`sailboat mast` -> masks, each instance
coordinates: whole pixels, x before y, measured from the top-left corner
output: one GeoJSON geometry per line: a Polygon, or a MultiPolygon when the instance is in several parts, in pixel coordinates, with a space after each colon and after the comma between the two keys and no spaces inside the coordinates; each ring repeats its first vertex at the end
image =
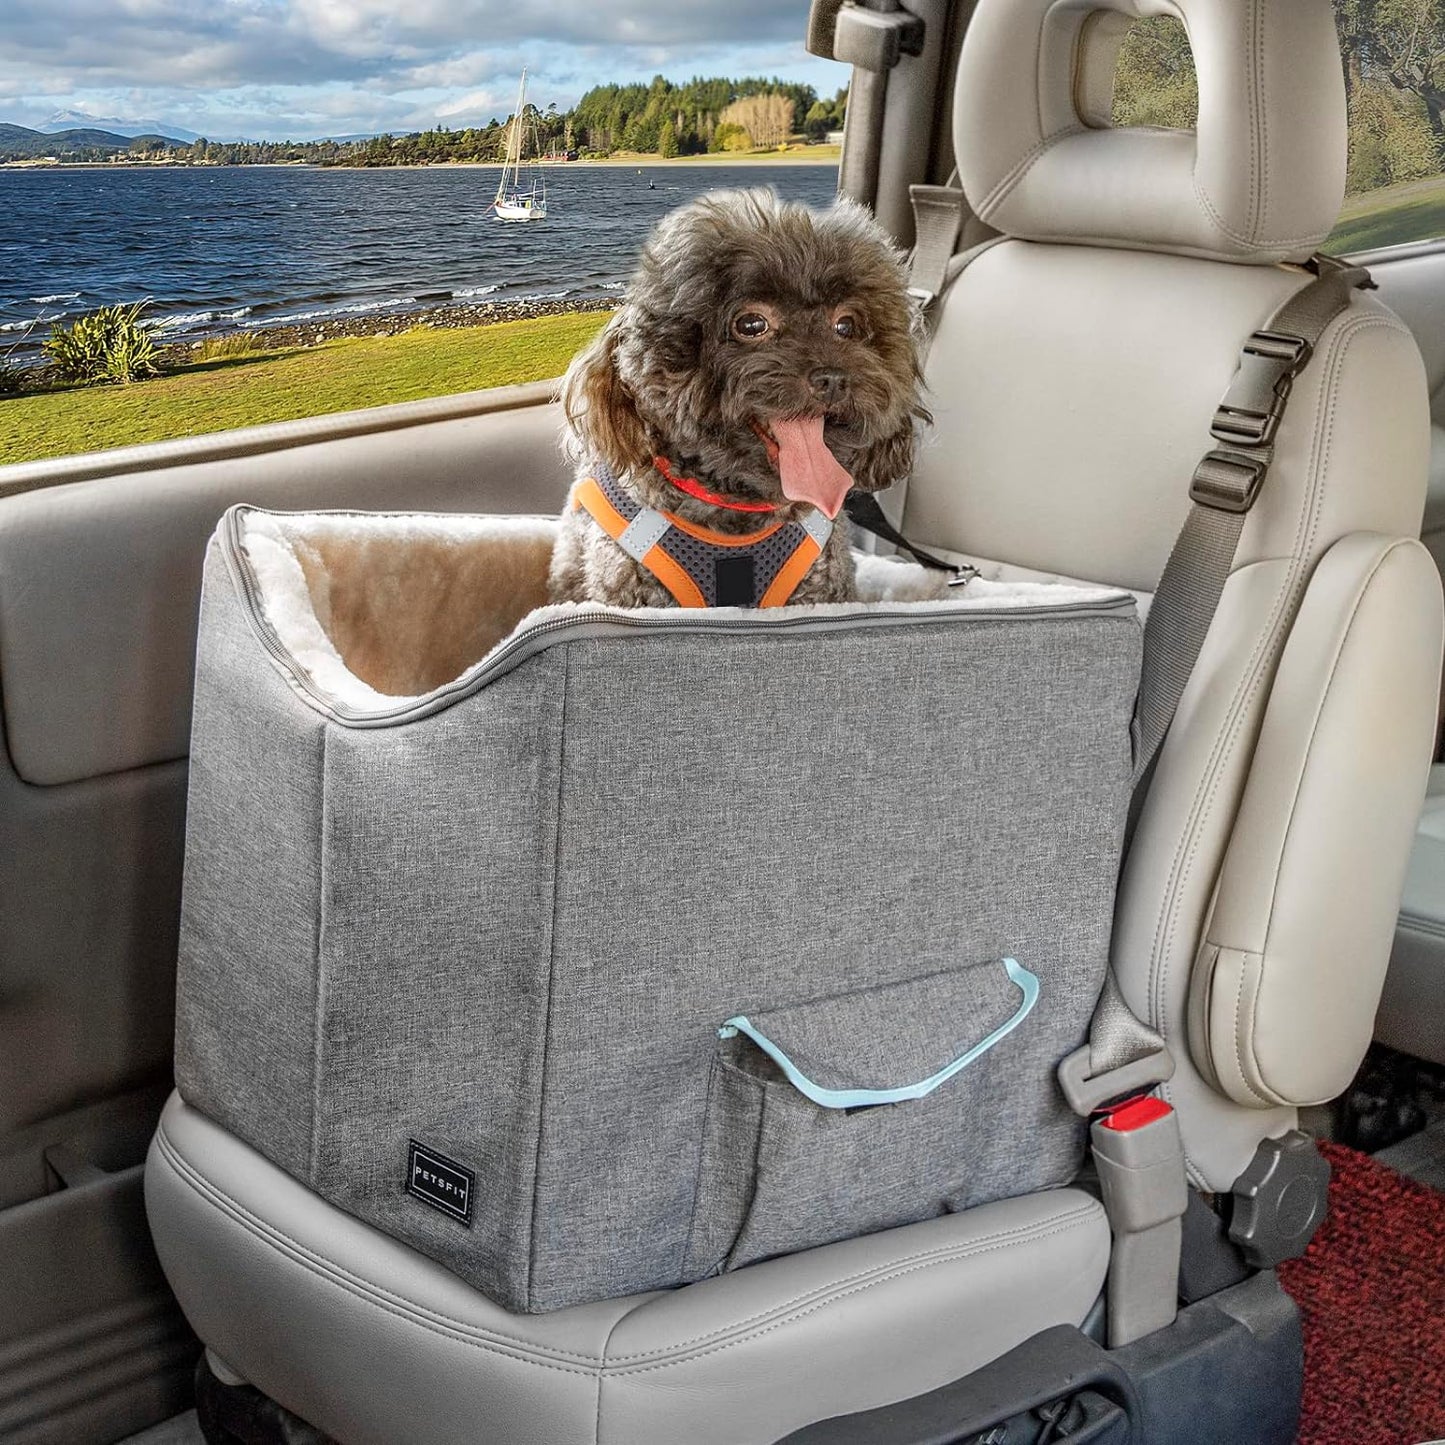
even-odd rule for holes
{"type": "Polygon", "coordinates": [[[525,66],[521,73],[518,101],[516,109],[512,140],[514,183],[520,185],[520,165],[523,148],[526,71],[525,66]]]}
{"type": "Polygon", "coordinates": [[[522,146],[523,110],[525,98],[526,67],[522,71],[517,105],[511,127],[496,199],[500,201],[504,199],[509,169],[513,174],[513,185],[520,185],[520,161],[522,146]]]}

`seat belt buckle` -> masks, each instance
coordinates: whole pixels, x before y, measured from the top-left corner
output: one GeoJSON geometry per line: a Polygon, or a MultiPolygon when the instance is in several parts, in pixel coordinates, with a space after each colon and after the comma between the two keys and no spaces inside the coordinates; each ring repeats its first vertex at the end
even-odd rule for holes
{"type": "Polygon", "coordinates": [[[1090,1074],[1090,1045],[1084,1044],[1065,1057],[1057,1068],[1057,1076],[1062,1092],[1073,1111],[1084,1119],[1108,1113],[1135,1100],[1157,1085],[1166,1082],[1173,1076],[1175,1065],[1171,1052],[1165,1044],[1123,1065],[1094,1075],[1090,1074]]]}
{"type": "Polygon", "coordinates": [[[1187,1183],[1181,1134],[1175,1112],[1167,1102],[1150,1096],[1135,1100],[1095,1119],[1090,1128],[1090,1140],[1110,1225],[1116,1234],[1136,1234],[1182,1216],[1187,1206],[1187,1183]]]}
{"type": "Polygon", "coordinates": [[[1261,330],[1253,333],[1242,348],[1239,364],[1224,397],[1216,410],[1210,430],[1215,440],[1237,446],[1267,446],[1272,443],[1295,377],[1309,361],[1312,349],[1306,338],[1284,333],[1261,330]]]}

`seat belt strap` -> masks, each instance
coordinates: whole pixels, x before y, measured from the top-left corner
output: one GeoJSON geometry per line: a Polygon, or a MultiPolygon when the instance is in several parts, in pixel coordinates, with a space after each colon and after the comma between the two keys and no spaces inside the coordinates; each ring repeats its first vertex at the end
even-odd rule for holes
{"type": "Polygon", "coordinates": [[[915,244],[910,258],[908,282],[909,294],[924,315],[929,311],[945,287],[949,265],[954,255],[965,215],[966,203],[963,191],[958,186],[913,184],[909,190],[915,230],[915,244]]]}
{"type": "Polygon", "coordinates": [[[1257,497],[1271,461],[1276,433],[1295,377],[1305,368],[1324,329],[1349,306],[1353,290],[1373,285],[1366,270],[1324,255],[1311,257],[1314,279],[1289,299],[1243,346],[1238,368],[1209,428],[1219,446],[1204,454],[1189,485],[1192,506],[1162,574],[1145,627],[1143,668],[1134,719],[1134,796],[1130,832],[1155,761],[1204,642],[1229,576],[1246,517],[1257,497]]]}
{"type": "MultiPolygon", "coordinates": [[[[945,185],[911,184],[910,193],[916,240],[909,259],[908,294],[914,307],[920,366],[931,340],[937,301],[952,278],[978,254],[1004,238],[995,236],[959,256],[955,253],[968,210],[963,191],[956,183],[945,185]]],[[[955,573],[957,583],[965,582],[976,573],[970,568],[947,563],[909,543],[877,500],[870,494],[850,493],[845,505],[849,518],[856,526],[909,554],[927,568],[955,573]]],[[[890,509],[901,519],[907,487],[907,478],[898,480],[889,491],[890,509]]]]}

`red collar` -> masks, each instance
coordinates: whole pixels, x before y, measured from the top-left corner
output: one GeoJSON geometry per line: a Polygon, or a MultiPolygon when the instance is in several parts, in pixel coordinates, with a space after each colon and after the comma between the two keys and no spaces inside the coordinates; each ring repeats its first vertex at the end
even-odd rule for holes
{"type": "Polygon", "coordinates": [[[675,473],[666,459],[659,455],[654,458],[654,466],[667,481],[688,495],[712,505],[739,512],[750,513],[771,513],[777,510],[776,504],[762,501],[740,501],[731,499],[705,487],[694,478],[684,477],[675,473]]]}

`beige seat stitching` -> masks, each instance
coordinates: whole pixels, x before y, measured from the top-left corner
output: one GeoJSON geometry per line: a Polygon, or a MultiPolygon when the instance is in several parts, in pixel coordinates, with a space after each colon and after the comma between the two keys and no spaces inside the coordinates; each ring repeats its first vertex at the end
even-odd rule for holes
{"type": "Polygon", "coordinates": [[[1156,1021],[1164,1019],[1166,990],[1179,918],[1178,896],[1190,874],[1201,838],[1200,820],[1212,810],[1224,763],[1232,752],[1243,717],[1261,681],[1262,661],[1276,642],[1282,613],[1296,585],[1318,524],[1318,514],[1323,502],[1322,489],[1323,468],[1329,445],[1320,414],[1328,396],[1332,400],[1337,366],[1355,329],[1370,318],[1364,318],[1343,324],[1334,336],[1326,363],[1326,374],[1316,401],[1310,463],[1311,487],[1297,525],[1295,547],[1287,560],[1291,566],[1277,593],[1268,618],[1254,646],[1222,728],[1213,745],[1204,773],[1210,785],[1196,796],[1181,842],[1187,839],[1190,847],[1176,858],[1156,931],[1154,954],[1155,964],[1151,1001],[1156,1021]],[[1165,955],[1162,970],[1158,964],[1162,949],[1165,955]],[[1167,920],[1167,933],[1160,934],[1167,920]]]}
{"type": "MultiPolygon", "coordinates": [[[[674,1343],[661,1350],[643,1351],[604,1360],[601,1356],[542,1345],[463,1322],[359,1277],[257,1216],[217,1184],[203,1176],[180,1155],[162,1123],[156,1138],[173,1169],[196,1193],[207,1196],[263,1241],[283,1240],[304,1267],[362,1299],[375,1299],[379,1306],[402,1318],[414,1318],[407,1310],[420,1312],[417,1322],[428,1328],[427,1318],[445,1323],[466,1340],[502,1353],[530,1358],[536,1351],[597,1366],[652,1358],[748,1329],[750,1325],[807,1305],[806,1313],[827,1304],[842,1286],[846,1295],[918,1269],[1028,1243],[1099,1217],[1100,1207],[1091,1201],[1031,1225],[1018,1226],[983,1239],[926,1250],[829,1282],[709,1334],[674,1343]],[[493,1340],[516,1346],[516,1350],[498,1347],[493,1340]]],[[[593,1373],[572,1369],[570,1373],[593,1373]]]]}
{"type": "Polygon", "coordinates": [[[1263,227],[1263,197],[1267,192],[1268,156],[1268,109],[1264,103],[1263,54],[1263,28],[1261,0],[1253,0],[1250,13],[1252,53],[1251,60],[1251,161],[1250,178],[1251,200],[1248,226],[1251,236],[1258,237],[1263,227]]]}
{"type": "Polygon", "coordinates": [[[706,1334],[675,1342],[660,1349],[610,1356],[607,1365],[633,1360],[647,1359],[723,1338],[781,1313],[787,1313],[812,1301],[824,1305],[840,1286],[870,1287],[879,1277],[892,1278],[895,1267],[905,1265],[910,1267],[905,1273],[934,1261],[937,1256],[964,1257],[1030,1242],[1047,1236],[1055,1225],[1071,1228],[1084,1220],[1098,1218],[1099,1206],[1090,1202],[1030,1225],[1018,1226],[968,1243],[924,1251],[835,1280],[706,1334]]]}
{"type": "MultiPolygon", "coordinates": [[[[1345,362],[1350,344],[1361,332],[1372,329],[1400,330],[1392,318],[1364,315],[1347,320],[1337,332],[1327,363],[1327,373],[1316,404],[1315,442],[1311,461],[1313,505],[1301,515],[1309,517],[1309,527],[1299,556],[1277,599],[1276,609],[1263,640],[1271,640],[1278,625],[1279,605],[1292,596],[1304,593],[1299,578],[1313,552],[1323,506],[1324,479],[1332,443],[1338,400],[1338,376],[1345,362]],[[1318,413],[1323,407],[1327,415],[1322,421],[1318,413]]],[[[1256,668],[1256,658],[1251,658],[1252,682],[1242,703],[1232,713],[1228,730],[1231,749],[1241,730],[1243,719],[1264,680],[1264,668],[1256,668]]],[[[1262,1093],[1247,1077],[1240,1048],[1240,999],[1236,996],[1235,1049],[1239,1078],[1248,1091],[1265,1106],[1282,1106],[1282,1101],[1262,1093]]],[[[1176,915],[1169,939],[1171,957],[1178,920],[1176,915]]],[[[1208,795],[1211,807],[1218,782],[1217,775],[1208,795]]],[[[1195,849],[1191,847],[1189,861],[1192,866],[1195,849]]],[[[1276,642],[1283,647],[1282,636],[1276,642]]],[[[1169,967],[1166,956],[1165,974],[1169,967]]],[[[1255,1008],[1259,997],[1256,989],[1255,1008]]]]}
{"type": "MultiPolygon", "coordinates": [[[[1301,562],[1312,557],[1323,505],[1324,478],[1332,445],[1338,402],[1338,381],[1349,345],[1360,332],[1376,327],[1393,328],[1387,318],[1364,316],[1350,319],[1341,327],[1329,358],[1327,372],[1317,405],[1316,440],[1311,465],[1318,488],[1316,504],[1310,513],[1310,524],[1301,555],[1301,562]],[[1325,405],[1326,416],[1322,423],[1317,415],[1321,405],[1325,405]]],[[[1241,1014],[1243,972],[1241,967],[1241,993],[1237,996],[1234,1029],[1237,1072],[1242,1086],[1265,1106],[1287,1106],[1284,1101],[1261,1091],[1247,1075],[1243,1053],[1243,1021],[1241,1014]]],[[[1290,584],[1281,596],[1297,593],[1293,615],[1307,587],[1307,578],[1301,586],[1295,583],[1292,576],[1290,584]]],[[[1250,707],[1263,680],[1262,671],[1249,690],[1246,707],[1250,707]]],[[[1251,1006],[1251,1023],[1255,1022],[1260,991],[1257,984],[1251,1006]]],[[[1268,948],[1268,924],[1264,948],[1268,948]]],[[[1282,651],[1285,639],[1281,637],[1279,645],[1282,651]]]]}
{"type": "Polygon", "coordinates": [[[1018,185],[1038,160],[1062,138],[1081,133],[1084,128],[1077,125],[1069,125],[1045,137],[1029,149],[1001,179],[980,203],[978,211],[979,218],[985,218],[993,213],[996,209],[1018,185]]]}
{"type": "MultiPolygon", "coordinates": [[[[1303,751],[1289,806],[1274,869],[1274,885],[1271,889],[1269,915],[1266,921],[1261,959],[1269,954],[1271,935],[1279,896],[1278,881],[1284,855],[1287,849],[1309,759],[1327,700],[1334,683],[1348,638],[1366,594],[1385,562],[1404,543],[1396,541],[1377,556],[1367,575],[1359,583],[1345,624],[1340,630],[1331,660],[1328,675],[1318,696],[1308,732],[1309,741],[1303,751]]],[[[1258,1037],[1258,1014],[1263,988],[1257,985],[1250,1013],[1251,1037],[1258,1037]]],[[[1268,1097],[1248,1079],[1244,1072],[1244,1058],[1240,1053],[1241,1076],[1257,1097],[1268,1097]]],[[[1262,1082],[1269,1087],[1261,1061],[1252,1056],[1254,1068],[1262,1082]]],[[[1286,1102],[1279,1091],[1273,1091],[1272,1103],[1286,1102]]]]}
{"type": "Polygon", "coordinates": [[[1271,237],[1257,238],[1236,230],[1226,222],[1196,178],[1192,178],[1191,182],[1196,198],[1204,208],[1215,227],[1230,240],[1241,246],[1256,249],[1288,248],[1318,245],[1322,237],[1318,231],[1295,237],[1271,237]]]}
{"type": "Polygon", "coordinates": [[[1238,1078],[1245,1088],[1267,1105],[1279,1102],[1268,1098],[1255,1088],[1246,1071],[1244,1056],[1242,1019],[1244,986],[1250,954],[1240,950],[1241,954],[1234,1007],[1235,1020],[1233,1029],[1234,1047],[1238,1078]]]}
{"type": "Polygon", "coordinates": [[[1262,662],[1274,640],[1287,601],[1294,588],[1313,530],[1312,516],[1323,503],[1320,495],[1322,434],[1320,409],[1332,389],[1335,359],[1341,352],[1340,340],[1346,328],[1342,327],[1334,339],[1328,370],[1316,402],[1311,461],[1311,487],[1297,524],[1295,550],[1289,559],[1291,566],[1278,590],[1268,618],[1255,643],[1223,726],[1214,742],[1204,772],[1208,787],[1197,791],[1175,860],[1156,930],[1151,998],[1154,1019],[1167,1040],[1171,1036],[1167,1025],[1165,1000],[1181,913],[1179,898],[1192,871],[1203,834],[1202,820],[1212,811],[1228,757],[1232,753],[1244,713],[1259,684],[1262,662]]]}
{"type": "MultiPolygon", "coordinates": [[[[794,1323],[845,1299],[873,1288],[878,1284],[891,1282],[929,1267],[926,1261],[890,1271],[882,1278],[864,1282],[834,1293],[802,1309],[790,1310],[786,1315],[761,1329],[749,1331],[737,1338],[722,1341],[702,1350],[689,1352],[684,1359],[663,1359],[647,1365],[613,1369],[610,1360],[604,1367],[606,1374],[619,1377],[647,1373],[670,1368],[763,1338],[788,1324],[794,1323]]],[[[963,1253],[965,1257],[987,1254],[1010,1248],[1021,1242],[1032,1243],[1071,1232],[1093,1215],[1093,1211],[1081,1211],[1073,1216],[1060,1216],[1054,1227],[1039,1231],[1026,1241],[1018,1240],[995,1242],[963,1253]]]]}

